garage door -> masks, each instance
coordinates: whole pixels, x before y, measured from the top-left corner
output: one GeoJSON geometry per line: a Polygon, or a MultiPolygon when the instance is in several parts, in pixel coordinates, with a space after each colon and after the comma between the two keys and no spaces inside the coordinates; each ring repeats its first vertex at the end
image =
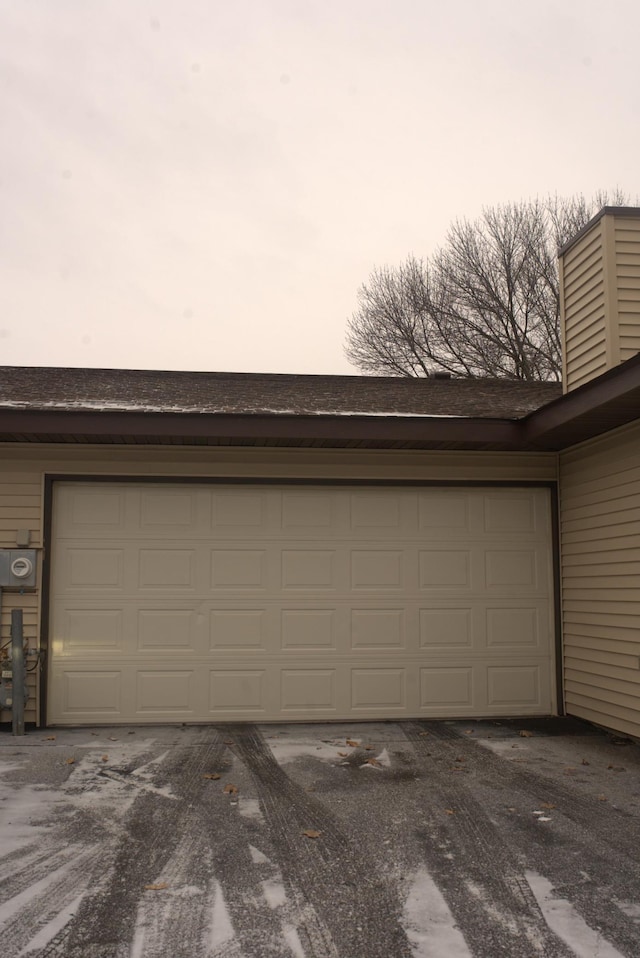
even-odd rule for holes
{"type": "Polygon", "coordinates": [[[49,721],[56,724],[241,720],[281,720],[549,714],[553,709],[552,581],[548,490],[539,488],[470,488],[110,483],[56,483],[54,499],[51,581],[49,721]]]}

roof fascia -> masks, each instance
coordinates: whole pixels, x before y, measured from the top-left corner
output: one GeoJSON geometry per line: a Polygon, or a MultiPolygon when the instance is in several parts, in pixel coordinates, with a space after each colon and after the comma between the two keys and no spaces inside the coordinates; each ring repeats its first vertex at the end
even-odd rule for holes
{"type": "Polygon", "coordinates": [[[527,415],[519,422],[524,442],[538,444],[551,440],[553,448],[558,448],[556,440],[566,434],[563,446],[573,445],[576,441],[575,428],[580,423],[581,439],[600,434],[640,416],[640,353],[606,373],[527,415]],[[607,406],[610,414],[606,421],[600,417],[607,406]]]}
{"type": "Polygon", "coordinates": [[[177,437],[186,438],[255,439],[391,441],[409,442],[413,441],[456,442],[467,444],[471,447],[494,443],[519,447],[518,422],[505,419],[404,417],[251,415],[58,411],[9,410],[0,412],[0,433],[45,436],[121,436],[130,438],[177,437]]]}

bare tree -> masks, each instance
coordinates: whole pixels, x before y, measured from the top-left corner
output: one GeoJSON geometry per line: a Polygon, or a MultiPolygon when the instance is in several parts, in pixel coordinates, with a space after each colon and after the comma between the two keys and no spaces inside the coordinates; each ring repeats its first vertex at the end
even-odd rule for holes
{"type": "Polygon", "coordinates": [[[486,376],[530,380],[559,380],[561,373],[557,250],[604,205],[624,205],[630,201],[619,190],[609,195],[599,192],[590,202],[580,195],[567,198],[554,197],[487,208],[477,221],[459,220],[452,224],[443,247],[428,261],[409,256],[401,266],[376,268],[358,291],[358,306],[348,323],[346,353],[349,360],[363,371],[385,375],[424,376],[436,368],[461,376],[486,376]]]}

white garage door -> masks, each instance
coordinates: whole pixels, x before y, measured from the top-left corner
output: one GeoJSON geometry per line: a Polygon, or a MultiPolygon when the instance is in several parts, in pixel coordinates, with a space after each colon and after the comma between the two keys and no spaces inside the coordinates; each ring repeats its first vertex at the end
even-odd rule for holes
{"type": "Polygon", "coordinates": [[[54,498],[51,595],[49,721],[57,724],[86,723],[326,719],[549,714],[553,709],[552,573],[549,498],[547,489],[108,483],[57,483],[54,498]]]}

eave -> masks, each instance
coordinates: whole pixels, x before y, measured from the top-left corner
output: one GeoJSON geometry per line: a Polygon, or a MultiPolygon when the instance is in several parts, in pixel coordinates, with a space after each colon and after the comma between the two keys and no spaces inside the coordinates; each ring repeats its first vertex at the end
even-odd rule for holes
{"type": "Polygon", "coordinates": [[[190,443],[273,445],[361,446],[368,448],[413,448],[510,449],[521,448],[516,421],[501,419],[403,417],[258,415],[103,412],[11,410],[0,412],[0,442],[77,442],[190,443]]]}
{"type": "Polygon", "coordinates": [[[449,416],[337,414],[160,412],[62,409],[0,409],[0,443],[59,443],[229,445],[391,449],[442,449],[516,451],[559,451],[640,418],[640,354],[593,380],[519,419],[449,416]]]}

